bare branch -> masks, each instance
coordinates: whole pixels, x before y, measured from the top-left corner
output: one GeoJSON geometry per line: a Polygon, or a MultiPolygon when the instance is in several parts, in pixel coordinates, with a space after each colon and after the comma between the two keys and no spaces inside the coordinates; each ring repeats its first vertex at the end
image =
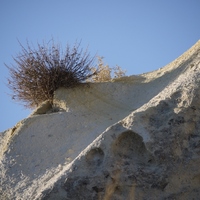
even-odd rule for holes
{"type": "Polygon", "coordinates": [[[60,87],[64,87],[68,88],[75,87],[81,83],[87,81],[85,80],[91,77],[96,73],[90,70],[93,63],[95,57],[90,58],[90,54],[82,49],[79,50],[80,44],[76,44],[71,48],[67,45],[65,53],[62,53],[61,49],[59,45],[50,44],[37,45],[37,49],[31,47],[27,41],[27,49],[20,43],[21,49],[22,47],[21,53],[14,58],[15,64],[10,66],[6,65],[10,72],[10,76],[8,79],[8,86],[13,92],[13,97],[16,101],[20,101],[24,102],[26,107],[34,108],[39,104],[46,100],[52,101],[53,97],[54,91],[60,87]]]}

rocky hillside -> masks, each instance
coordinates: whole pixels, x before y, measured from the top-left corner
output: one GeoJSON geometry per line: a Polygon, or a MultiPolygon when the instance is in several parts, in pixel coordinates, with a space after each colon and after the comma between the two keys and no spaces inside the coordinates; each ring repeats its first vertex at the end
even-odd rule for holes
{"type": "Polygon", "coordinates": [[[61,88],[55,92],[53,107],[46,101],[28,117],[20,122],[14,127],[0,134],[0,200],[24,200],[28,199],[39,200],[116,200],[120,199],[135,200],[170,200],[174,199],[178,200],[199,199],[200,193],[200,104],[200,40],[194,46],[174,61],[166,66],[155,71],[144,74],[116,79],[111,82],[84,84],[74,89],[67,89],[61,88]]]}

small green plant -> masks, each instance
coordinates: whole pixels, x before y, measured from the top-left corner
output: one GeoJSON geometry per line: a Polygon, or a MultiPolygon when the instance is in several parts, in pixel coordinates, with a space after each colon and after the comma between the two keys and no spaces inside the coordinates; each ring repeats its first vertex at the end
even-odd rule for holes
{"type": "Polygon", "coordinates": [[[52,45],[44,44],[42,45],[38,44],[36,49],[31,47],[27,41],[27,48],[26,48],[20,44],[22,49],[21,53],[14,58],[15,65],[10,66],[6,65],[9,70],[10,74],[10,78],[8,78],[8,84],[9,88],[13,91],[13,96],[12,98],[18,101],[24,102],[25,106],[31,108],[35,108],[44,101],[48,100],[52,101],[53,97],[54,91],[60,87],[72,88],[76,86],[90,78],[95,75],[97,72],[93,67],[93,71],[91,71],[91,65],[92,67],[95,56],[91,58],[87,51],[79,50],[80,44],[75,44],[71,49],[68,44],[66,50],[63,54],[59,45],[56,46],[52,41],[52,45]]]}

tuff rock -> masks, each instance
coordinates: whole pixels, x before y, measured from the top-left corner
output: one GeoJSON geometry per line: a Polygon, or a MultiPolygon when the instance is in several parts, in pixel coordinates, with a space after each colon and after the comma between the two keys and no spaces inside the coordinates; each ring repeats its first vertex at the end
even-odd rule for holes
{"type": "Polygon", "coordinates": [[[174,61],[166,66],[155,71],[135,76],[124,77],[110,82],[85,84],[73,89],[60,88],[55,92],[53,106],[46,102],[38,108],[28,117],[9,130],[0,133],[0,199],[4,200],[10,199],[23,200],[27,199],[54,200],[116,200],[120,199],[127,200],[170,200],[174,199],[178,200],[199,199],[200,195],[200,85],[200,40],[195,45],[174,61]]]}

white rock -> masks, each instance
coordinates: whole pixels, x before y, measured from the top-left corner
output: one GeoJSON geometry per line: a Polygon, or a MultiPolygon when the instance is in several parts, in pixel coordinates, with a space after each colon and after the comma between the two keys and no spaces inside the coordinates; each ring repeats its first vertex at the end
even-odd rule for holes
{"type": "Polygon", "coordinates": [[[200,171],[199,167],[200,161],[200,87],[200,40],[194,46],[174,61],[166,66],[155,71],[136,76],[125,77],[104,83],[93,83],[70,89],[61,88],[56,91],[52,108],[47,104],[40,107],[30,116],[11,129],[0,134],[0,199],[68,199],[72,200],[85,199],[138,199],[198,199],[200,194],[199,184],[200,180],[200,171]]]}

